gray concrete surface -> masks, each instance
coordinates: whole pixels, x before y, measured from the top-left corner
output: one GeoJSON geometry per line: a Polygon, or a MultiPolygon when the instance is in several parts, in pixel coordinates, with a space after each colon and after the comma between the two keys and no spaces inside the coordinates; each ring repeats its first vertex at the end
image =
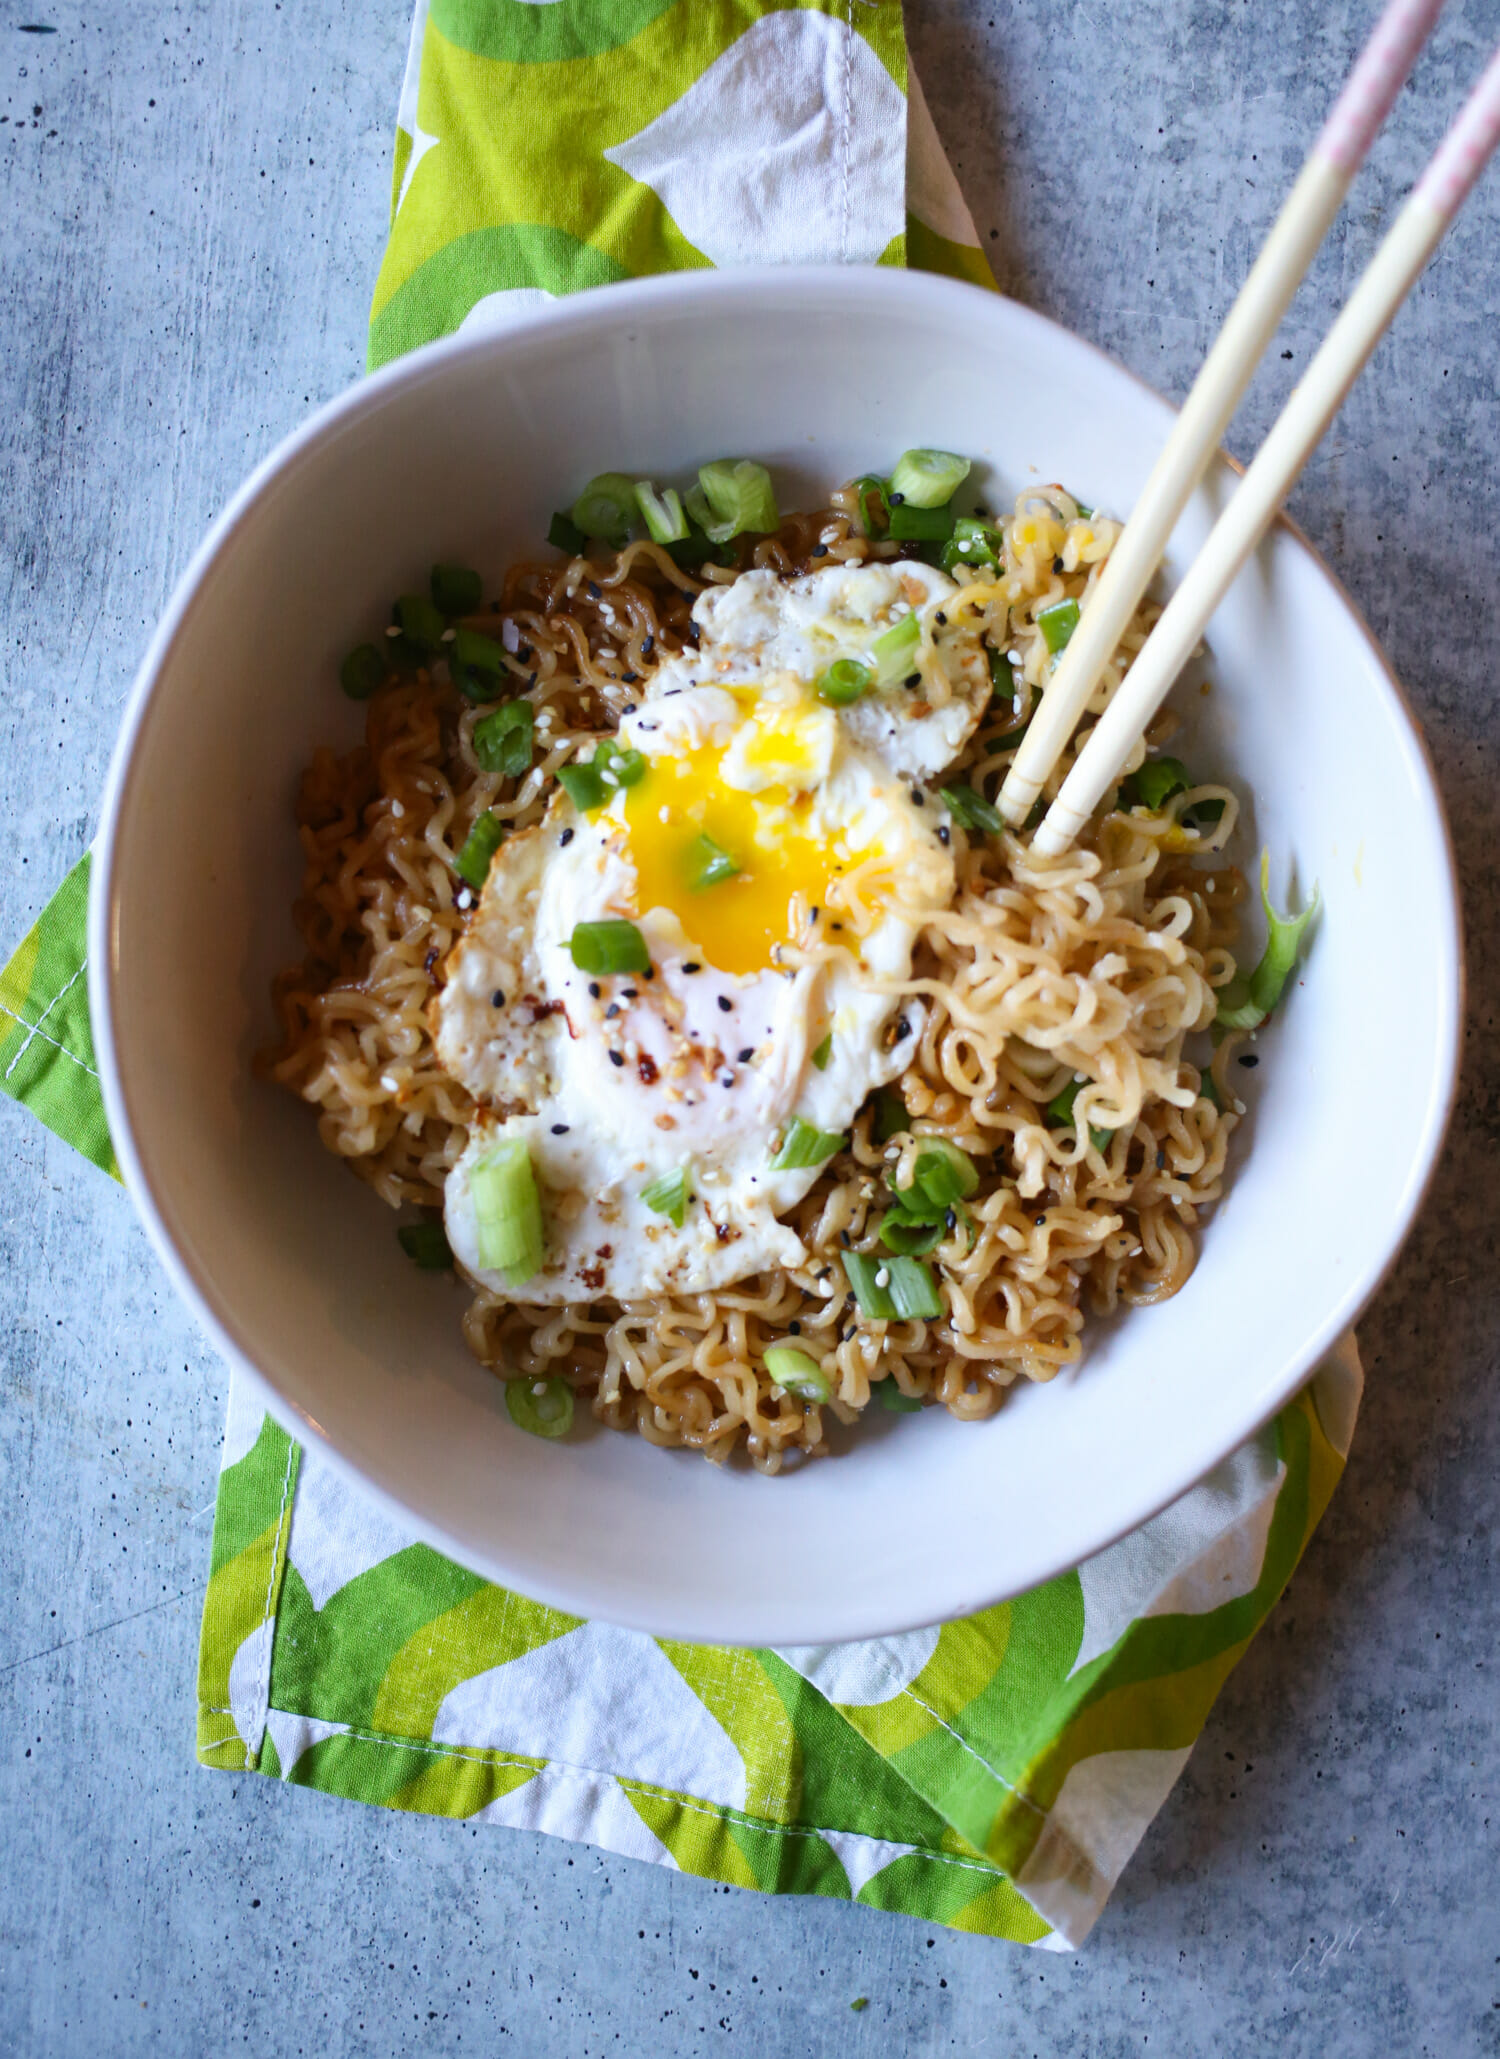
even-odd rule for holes
{"type": "MultiPolygon", "coordinates": [[[[1460,1116],[1426,1215],[1363,1329],[1372,1385],[1348,1477],[1285,1602],[1227,1687],[1204,1738],[1085,1953],[1059,1960],[823,1901],[765,1901],[528,1835],[406,1819],[193,1766],[193,1656],[224,1381],[172,1298],[123,1197],[9,1104],[0,1105],[0,1492],[0,2053],[652,2053],[1016,2054],[1500,2054],[1500,1868],[1497,1864],[1497,1173],[1497,627],[1493,601],[1500,506],[1500,173],[1492,174],[1299,487],[1293,508],[1362,605],[1420,706],[1453,815],[1471,926],[1472,1025],[1460,1116]]],[[[3,580],[0,937],[15,938],[88,838],[119,705],[152,623],[195,540],[248,466],[309,408],[354,378],[384,218],[388,139],[405,41],[405,1],[16,0],[0,29],[0,576],[3,580]]],[[[1369,0],[910,0],[912,40],[934,109],[1005,285],[1180,395],[1374,5],[1369,0]]],[[[1247,452],[1500,23],[1500,0],[1458,0],[1306,292],[1230,441],[1247,452]]]]}

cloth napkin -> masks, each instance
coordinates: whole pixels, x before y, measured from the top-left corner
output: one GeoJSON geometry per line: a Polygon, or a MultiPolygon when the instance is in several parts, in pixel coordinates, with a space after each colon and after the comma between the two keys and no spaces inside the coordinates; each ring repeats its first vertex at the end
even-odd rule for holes
{"type": "MultiPolygon", "coordinates": [[[[237,1379],[230,1396],[200,1652],[198,1754],[206,1766],[258,1773],[378,1805],[535,1829],[750,1889],[831,1895],[997,1937],[1062,1949],[1080,1943],[1185,1761],[1221,1685],[1283,1589],[1340,1476],[1361,1395],[1360,1362],[1351,1336],[1270,1424],[1166,1512],[1075,1570],[976,1618],[863,1644],[770,1651],[694,1647],[573,1618],[491,1585],[417,1542],[272,1418],[258,1389],[237,1379]]],[[[391,232],[369,326],[372,366],[443,333],[506,321],[549,296],[657,270],[796,259],[917,264],[993,285],[971,221],[908,66],[897,0],[418,0],[398,119],[391,232]]],[[[84,977],[87,858],[66,879],[0,977],[0,1081],[101,1168],[118,1175],[99,1096],[84,977]]]]}

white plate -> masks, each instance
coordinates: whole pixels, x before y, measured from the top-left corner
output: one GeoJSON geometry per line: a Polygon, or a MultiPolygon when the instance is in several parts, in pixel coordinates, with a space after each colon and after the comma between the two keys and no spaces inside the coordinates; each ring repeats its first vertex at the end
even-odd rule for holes
{"type": "MultiPolygon", "coordinates": [[[[1090,347],[1009,301],[918,272],[793,270],[679,275],[577,295],[507,333],[435,344],[368,380],[312,418],[255,473],[198,552],[155,638],[130,703],[108,790],[91,915],[91,997],[110,1125],[129,1184],[172,1277],[226,1357],[263,1375],[288,1426],[318,1442],[443,1551],[549,1604],[668,1635],[733,1643],[815,1643],[871,1636],[969,1612],[1072,1566],[1180,1494],[1283,1403],[1374,1290],[1409,1227],[1431,1170],[1454,1089],[1462,963],[1451,853],[1422,743],[1379,652],[1332,578],[1288,527],[1273,534],[1211,624],[1208,698],[1190,693],[1192,762],[1254,795],[1241,863],[1269,843],[1278,894],[1320,886],[1324,908],[1308,962],[1242,1082],[1253,1111],[1195,1274],[1178,1298],[1097,1332],[1080,1371],[1013,1394],[987,1425],[875,1413],[844,1455],[772,1481],[591,1428],[555,1445],[522,1435],[460,1339],[461,1294],[401,1257],[389,1213],[320,1148],[311,1111],[251,1077],[250,1056],[272,1029],[267,981],[297,950],[288,912],[301,870],[290,810],[296,779],[316,743],[352,741],[362,719],[336,688],[336,662],[440,556],[472,560],[490,575],[538,546],[552,511],[602,468],[678,477],[709,456],[755,454],[774,466],[784,506],[814,505],[832,485],[922,443],[971,452],[993,502],[1054,478],[1107,511],[1127,512],[1168,429],[1168,407],[1090,347]]],[[[1222,466],[1179,526],[1168,576],[1191,554],[1233,478],[1222,466]]]]}

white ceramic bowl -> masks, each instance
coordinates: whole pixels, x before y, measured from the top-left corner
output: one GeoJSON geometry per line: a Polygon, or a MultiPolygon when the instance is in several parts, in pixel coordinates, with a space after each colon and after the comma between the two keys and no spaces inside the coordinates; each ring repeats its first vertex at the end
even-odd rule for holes
{"type": "MultiPolygon", "coordinates": [[[[1269,844],[1278,892],[1320,885],[1324,911],[1305,970],[1261,1045],[1229,1195],[1208,1226],[1198,1269],[1177,1299],[1095,1332],[1080,1371],[1013,1394],[987,1425],[878,1413],[844,1455],[772,1480],[592,1428],[552,1446],[522,1435],[459,1337],[460,1294],[400,1256],[390,1213],[320,1148],[310,1110],[251,1077],[250,1056],[272,1028],[267,981],[296,951],[289,911],[301,869],[290,809],[297,775],[318,742],[349,743],[362,720],[335,685],[336,661],[439,556],[468,559],[492,575],[543,538],[551,511],[601,468],[680,476],[708,456],[754,454],[774,467],[784,506],[814,505],[832,485],[921,443],[970,452],[997,504],[1031,480],[1059,479],[1105,510],[1128,511],[1169,425],[1168,407],[1087,345],[1010,302],[930,275],[864,269],[687,274],[578,295],[502,334],[451,340],[414,354],[325,407],[261,466],[215,526],[180,585],[135,686],[109,784],[92,907],[91,996],[110,1124],[130,1187],[172,1277],[227,1360],[261,1374],[281,1415],[464,1564],[553,1605],[674,1636],[734,1643],[816,1643],[876,1635],[972,1611],[1077,1563],[1185,1490],[1281,1405],[1372,1293],[1410,1225],[1437,1153],[1455,1079],[1462,965],[1450,852],[1422,742],[1377,649],[1330,575],[1286,526],[1273,535],[1213,621],[1208,698],[1191,693],[1186,757],[1254,795],[1240,862],[1269,844]]],[[[1180,524],[1167,576],[1194,549],[1233,478],[1222,466],[1180,524]]]]}

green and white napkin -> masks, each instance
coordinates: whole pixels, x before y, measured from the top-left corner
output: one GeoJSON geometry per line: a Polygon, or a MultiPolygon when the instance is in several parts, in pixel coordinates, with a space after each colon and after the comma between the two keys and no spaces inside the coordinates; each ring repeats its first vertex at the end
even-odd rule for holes
{"type": "MultiPolygon", "coordinates": [[[[766,1893],[824,1893],[998,1937],[1067,1949],[1081,1941],[1185,1761],[1223,1681],[1278,1598],[1339,1479],[1360,1399],[1360,1363],[1351,1337],[1272,1423],[1165,1513],[1074,1571],[976,1618],[857,1646],[759,1651],[686,1646],[567,1616],[490,1585],[417,1541],[275,1422],[248,1381],[232,1387],[200,1646],[198,1752],[205,1765],[267,1775],[373,1804],[535,1829],[766,1893]]],[[[502,322],[546,297],[658,270],[796,260],[911,263],[992,284],[970,217],[909,71],[897,0],[419,0],[398,121],[391,234],[370,320],[371,365],[458,328],[502,322]]],[[[0,977],[0,1084],[106,1171],[117,1173],[98,1090],[84,979],[87,859],[71,873],[0,977]]]]}

